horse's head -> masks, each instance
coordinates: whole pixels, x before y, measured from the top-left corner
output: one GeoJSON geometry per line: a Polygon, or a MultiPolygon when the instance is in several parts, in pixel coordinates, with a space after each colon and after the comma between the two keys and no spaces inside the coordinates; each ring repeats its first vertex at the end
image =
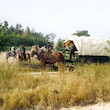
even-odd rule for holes
{"type": "Polygon", "coordinates": [[[39,46],[32,46],[31,51],[31,57],[35,56],[33,55],[38,55],[40,47],[39,49],[39,46]]]}

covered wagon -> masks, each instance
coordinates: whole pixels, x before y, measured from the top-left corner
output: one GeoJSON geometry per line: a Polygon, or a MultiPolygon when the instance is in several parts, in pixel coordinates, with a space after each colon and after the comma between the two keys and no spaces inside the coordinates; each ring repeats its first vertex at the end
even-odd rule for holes
{"type": "Polygon", "coordinates": [[[110,51],[110,42],[109,44],[110,39],[104,38],[103,39],[101,38],[89,37],[83,36],[79,37],[75,35],[73,35],[71,36],[66,38],[64,42],[63,43],[63,49],[62,49],[65,56],[66,61],[67,60],[70,60],[70,51],[69,49],[71,45],[70,42],[73,41],[77,49],[76,53],[75,51],[76,57],[71,61],[83,62],[81,63],[85,62],[89,62],[88,63],[96,61],[102,62],[106,62],[109,61],[110,51]]]}

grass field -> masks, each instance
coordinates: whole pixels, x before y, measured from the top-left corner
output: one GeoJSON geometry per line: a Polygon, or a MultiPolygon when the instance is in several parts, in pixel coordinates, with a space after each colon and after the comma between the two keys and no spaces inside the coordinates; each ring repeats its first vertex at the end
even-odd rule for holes
{"type": "MultiPolygon", "coordinates": [[[[27,66],[21,63],[10,63],[6,64],[6,62],[1,62],[0,65],[0,109],[6,110],[25,109],[29,109],[31,108],[39,110],[44,110],[48,109],[50,110],[55,109],[59,109],[63,107],[70,107],[76,105],[84,105],[98,103],[99,101],[108,102],[110,101],[110,64],[90,64],[92,65],[85,64],[84,66],[78,65],[75,66],[75,70],[73,72],[69,72],[69,71],[65,73],[60,69],[56,75],[52,76],[47,72],[46,71],[42,71],[40,72],[44,73],[35,78],[34,75],[30,74],[24,74],[27,73],[38,71],[41,71],[36,68],[38,67],[34,68],[32,66],[28,65],[27,66]],[[20,73],[25,73],[23,74],[23,75],[20,73]]],[[[33,66],[36,65],[33,62],[33,66]]]]}

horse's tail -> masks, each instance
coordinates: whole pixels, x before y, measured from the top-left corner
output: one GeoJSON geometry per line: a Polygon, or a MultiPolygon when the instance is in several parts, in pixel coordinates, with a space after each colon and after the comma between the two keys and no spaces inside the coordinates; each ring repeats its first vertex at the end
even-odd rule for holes
{"type": "Polygon", "coordinates": [[[64,55],[61,53],[60,54],[60,61],[63,63],[65,63],[64,55]]]}

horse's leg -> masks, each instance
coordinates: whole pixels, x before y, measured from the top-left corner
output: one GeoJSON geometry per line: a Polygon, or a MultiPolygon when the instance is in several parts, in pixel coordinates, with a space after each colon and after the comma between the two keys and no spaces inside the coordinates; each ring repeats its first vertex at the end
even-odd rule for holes
{"type": "Polygon", "coordinates": [[[15,56],[14,55],[13,62],[15,60],[15,56]]]}
{"type": "Polygon", "coordinates": [[[14,56],[13,61],[16,59],[17,60],[16,56],[14,56]]]}
{"type": "Polygon", "coordinates": [[[22,61],[21,57],[22,56],[18,55],[18,61],[22,61]]]}
{"type": "Polygon", "coordinates": [[[10,57],[6,57],[6,61],[8,62],[8,58],[10,57]]]}
{"type": "Polygon", "coordinates": [[[28,55],[28,60],[30,64],[31,62],[31,58],[29,54],[28,55]]]}
{"type": "Polygon", "coordinates": [[[46,64],[44,62],[44,66],[43,64],[44,67],[44,70],[46,70],[46,64]]]}
{"type": "Polygon", "coordinates": [[[53,64],[50,66],[56,71],[58,71],[58,67],[53,64]]]}
{"type": "Polygon", "coordinates": [[[31,58],[29,56],[29,63],[31,63],[31,58]]]}
{"type": "Polygon", "coordinates": [[[43,76],[46,69],[46,64],[43,62],[41,62],[42,70],[42,74],[43,76]]]}
{"type": "Polygon", "coordinates": [[[46,64],[43,62],[41,62],[42,68],[44,70],[46,70],[46,64]]]}
{"type": "Polygon", "coordinates": [[[16,61],[17,59],[17,57],[15,56],[16,61]]]}

